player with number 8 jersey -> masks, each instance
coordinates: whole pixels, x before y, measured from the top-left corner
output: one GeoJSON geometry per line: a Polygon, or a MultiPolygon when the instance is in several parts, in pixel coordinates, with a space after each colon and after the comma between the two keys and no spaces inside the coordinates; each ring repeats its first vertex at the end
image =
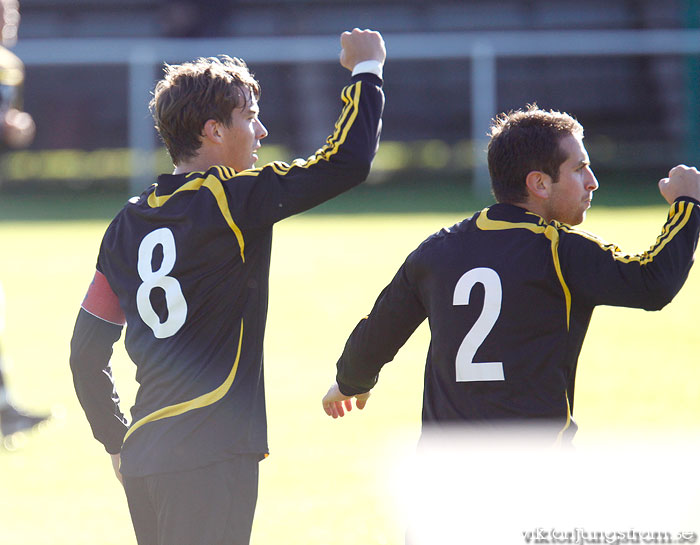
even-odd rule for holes
{"type": "MultiPolygon", "coordinates": [[[[384,101],[381,87],[385,45],[377,32],[355,30],[342,36],[341,65],[353,71],[352,82],[342,90],[342,110],[332,135],[312,157],[289,164],[274,162],[255,169],[256,152],[267,132],[258,118],[259,89],[242,62],[235,59],[205,59],[167,69],[172,73],[157,86],[153,106],[156,123],[176,166],[174,173],[162,175],[143,194],[130,200],[107,228],[99,252],[96,275],[79,312],[71,347],[71,364],[77,393],[95,435],[109,453],[120,456],[121,468],[139,541],[148,542],[153,534],[139,533],[138,520],[144,510],[133,507],[138,477],[181,472],[209,466],[245,454],[260,460],[268,453],[263,372],[263,343],[267,313],[269,273],[273,225],[280,220],[313,207],[357,185],[367,177],[378,143],[384,101]],[[137,367],[138,391],[129,427],[120,410],[107,362],[126,322],[125,347],[137,367]],[[190,132],[180,131],[194,142],[180,149],[185,138],[174,138],[163,120],[170,115],[177,123],[191,111],[190,102],[214,94],[209,90],[195,91],[200,79],[222,81],[221,101],[236,100],[220,117],[203,101],[199,121],[190,132]],[[169,114],[186,82],[192,94],[181,100],[181,116],[169,114]]],[[[185,521],[173,539],[177,542],[224,543],[201,534],[191,538],[181,537],[192,521],[185,521]]],[[[203,533],[219,522],[212,520],[194,525],[203,533]]],[[[174,491],[172,501],[181,501],[187,490],[174,491]]],[[[173,543],[164,535],[159,527],[158,542],[173,543]]]]}
{"type": "MultiPolygon", "coordinates": [[[[121,451],[122,473],[135,475],[201,465],[234,452],[266,453],[264,393],[262,378],[262,349],[267,303],[272,227],[275,222],[316,205],[359,183],[366,175],[377,141],[381,93],[370,73],[343,91],[344,108],[331,142],[309,160],[286,165],[278,162],[238,173],[226,166],[215,166],[205,172],[160,176],[158,182],[125,206],[106,231],[97,261],[97,278],[86,298],[76,332],[81,337],[83,322],[96,316],[121,326],[123,319],[113,316],[123,310],[127,325],[125,343],[130,356],[137,364],[138,397],[132,411],[133,423],[122,449],[126,425],[114,412],[95,414],[94,427],[110,453],[121,451]],[[110,314],[104,315],[105,291],[114,293],[110,314]],[[217,416],[225,412],[225,427],[217,416]],[[201,445],[211,445],[206,453],[201,445]]],[[[76,375],[79,387],[84,375],[76,375]]]]}

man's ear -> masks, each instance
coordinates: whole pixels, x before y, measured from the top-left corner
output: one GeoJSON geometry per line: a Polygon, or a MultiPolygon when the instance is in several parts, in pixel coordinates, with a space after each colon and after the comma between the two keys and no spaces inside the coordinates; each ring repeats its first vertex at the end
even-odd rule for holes
{"type": "Polygon", "coordinates": [[[210,119],[205,122],[202,132],[203,139],[207,139],[217,143],[221,142],[221,133],[219,129],[219,124],[215,119],[210,119]]]}
{"type": "Polygon", "coordinates": [[[526,186],[531,196],[541,199],[547,199],[550,194],[550,189],[552,182],[551,177],[542,171],[530,171],[526,177],[526,186]]]}

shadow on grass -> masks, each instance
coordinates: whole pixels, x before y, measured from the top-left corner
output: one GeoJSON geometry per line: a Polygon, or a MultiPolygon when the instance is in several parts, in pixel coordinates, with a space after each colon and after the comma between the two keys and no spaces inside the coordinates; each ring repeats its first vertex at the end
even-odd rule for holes
{"type": "MultiPolygon", "coordinates": [[[[397,179],[379,184],[366,183],[305,213],[308,214],[367,214],[390,213],[405,214],[428,213],[447,213],[459,216],[469,214],[494,202],[489,194],[476,195],[470,183],[463,178],[431,178],[427,175],[421,179],[397,179]]],[[[67,188],[28,186],[0,189],[0,222],[32,221],[93,220],[109,221],[124,205],[130,196],[122,187],[116,186],[79,190],[67,188]]],[[[633,184],[630,178],[610,177],[607,182],[602,178],[602,187],[595,193],[594,206],[652,206],[664,204],[654,181],[646,175],[646,181],[633,184]]]]}

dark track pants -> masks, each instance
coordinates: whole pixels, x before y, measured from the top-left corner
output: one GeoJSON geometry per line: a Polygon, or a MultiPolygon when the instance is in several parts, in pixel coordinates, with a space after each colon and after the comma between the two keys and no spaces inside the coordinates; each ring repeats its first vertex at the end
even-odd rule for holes
{"type": "Polygon", "coordinates": [[[124,485],[138,545],[249,545],[250,537],[258,490],[258,455],[239,455],[231,459],[208,466],[187,471],[159,474],[142,477],[124,477],[124,485]]]}

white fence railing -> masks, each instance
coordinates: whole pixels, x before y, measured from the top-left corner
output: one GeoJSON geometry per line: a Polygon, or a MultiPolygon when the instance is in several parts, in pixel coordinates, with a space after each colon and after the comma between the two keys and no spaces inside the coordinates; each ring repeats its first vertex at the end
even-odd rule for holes
{"type": "MultiPolygon", "coordinates": [[[[466,59],[471,67],[471,123],[470,132],[475,160],[474,173],[477,190],[489,188],[484,151],[486,134],[491,119],[496,113],[497,73],[496,64],[497,58],[516,57],[664,55],[700,55],[700,29],[674,29],[665,30],[520,31],[384,34],[388,55],[394,60],[466,59]]],[[[129,143],[131,150],[131,190],[138,191],[152,181],[153,167],[144,158],[153,157],[153,128],[146,109],[148,93],[153,86],[154,68],[164,62],[179,62],[201,56],[213,56],[225,52],[245,59],[249,64],[278,63],[335,62],[340,50],[338,36],[281,36],[266,37],[203,39],[27,39],[20,41],[14,50],[27,65],[68,65],[123,64],[129,66],[129,143]]]]}

